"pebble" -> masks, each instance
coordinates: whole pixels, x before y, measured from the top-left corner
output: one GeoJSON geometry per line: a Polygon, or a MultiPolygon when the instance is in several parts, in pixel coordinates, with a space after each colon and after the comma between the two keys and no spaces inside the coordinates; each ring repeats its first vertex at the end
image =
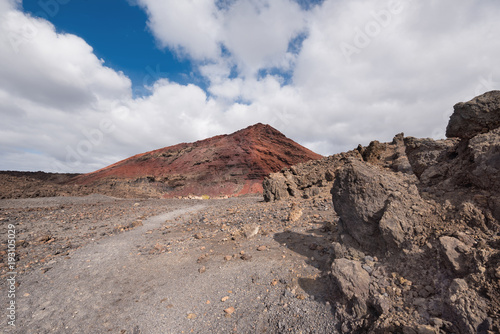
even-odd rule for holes
{"type": "Polygon", "coordinates": [[[362,268],[370,274],[372,273],[373,269],[369,266],[365,264],[361,266],[363,267],[362,268]]]}
{"type": "Polygon", "coordinates": [[[263,251],[267,250],[267,247],[263,245],[262,245],[258,247],[257,250],[258,251],[263,251]]]}
{"type": "Polygon", "coordinates": [[[205,266],[201,266],[203,267],[199,268],[198,272],[199,270],[199,273],[204,273],[206,271],[206,267],[205,266]]]}
{"type": "Polygon", "coordinates": [[[192,313],[190,313],[187,315],[187,319],[195,319],[196,318],[196,314],[192,313]]]}
{"type": "Polygon", "coordinates": [[[234,313],[235,312],[235,308],[234,307],[231,307],[224,309],[224,311],[226,314],[230,314],[229,315],[234,313]]]}
{"type": "Polygon", "coordinates": [[[226,297],[221,298],[221,302],[224,302],[228,300],[229,298],[229,296],[224,296],[226,297]]]}

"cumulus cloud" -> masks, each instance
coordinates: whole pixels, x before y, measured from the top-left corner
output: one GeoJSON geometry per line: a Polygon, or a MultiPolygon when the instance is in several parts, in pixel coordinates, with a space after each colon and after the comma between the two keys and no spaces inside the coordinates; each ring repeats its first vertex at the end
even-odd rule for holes
{"type": "Polygon", "coordinates": [[[209,83],[205,89],[192,84],[182,85],[162,78],[146,88],[150,94],[142,97],[133,97],[130,80],[124,75],[110,68],[95,56],[91,46],[78,36],[58,33],[48,21],[31,17],[18,9],[16,1],[0,0],[0,114],[1,169],[88,172],[138,153],[182,142],[192,141],[223,133],[229,133],[257,122],[269,123],[296,141],[320,153],[327,155],[350,149],[374,139],[386,141],[399,132],[418,137],[443,137],[446,124],[454,104],[500,86],[500,70],[496,64],[500,55],[500,40],[495,36],[500,29],[500,4],[494,0],[475,2],[437,1],[332,0],[318,1],[315,6],[303,6],[303,2],[290,0],[170,1],[137,0],[149,17],[148,25],[161,47],[170,49],[191,60],[198,72],[209,83]]]}

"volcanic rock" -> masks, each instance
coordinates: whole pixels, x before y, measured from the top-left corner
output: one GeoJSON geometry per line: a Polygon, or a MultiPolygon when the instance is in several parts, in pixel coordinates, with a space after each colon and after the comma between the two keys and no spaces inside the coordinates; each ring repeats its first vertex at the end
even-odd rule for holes
{"type": "Polygon", "coordinates": [[[191,143],[184,143],[136,155],[94,172],[79,176],[74,180],[75,184],[117,188],[125,184],[132,188],[140,188],[146,193],[168,197],[195,195],[217,196],[230,195],[239,195],[262,192],[262,180],[269,174],[298,163],[321,158],[321,156],[294,142],[272,127],[260,123],[229,135],[222,135],[191,143]]]}
{"type": "Polygon", "coordinates": [[[344,259],[336,259],[332,264],[332,277],[342,297],[348,300],[353,311],[358,316],[363,316],[367,311],[367,301],[369,294],[370,276],[361,266],[360,262],[344,259]]]}
{"type": "Polygon", "coordinates": [[[331,191],[336,212],[341,218],[339,222],[341,232],[346,233],[355,240],[361,249],[374,252],[379,251],[384,251],[389,247],[398,247],[406,240],[410,239],[413,235],[414,226],[419,223],[419,217],[410,209],[412,205],[425,206],[411,178],[403,177],[398,177],[392,173],[353,159],[340,169],[335,182],[331,191]]]}
{"type": "Polygon", "coordinates": [[[359,146],[352,151],[301,164],[271,175],[264,181],[264,196],[267,201],[302,197],[316,204],[323,201],[326,190],[330,189],[338,221],[329,222],[332,235],[331,254],[333,263],[329,274],[334,284],[331,292],[336,315],[341,324],[339,331],[347,332],[460,333],[492,333],[500,330],[500,256],[500,91],[485,94],[465,103],[458,103],[449,122],[446,140],[421,139],[397,135],[391,143],[372,142],[366,147],[359,146]],[[368,255],[377,255],[377,262],[360,262],[368,255]],[[312,191],[316,186],[319,195],[312,191]]]}
{"type": "Polygon", "coordinates": [[[468,102],[464,103],[459,103],[454,106],[454,112],[447,127],[446,132],[446,137],[456,137],[464,139],[469,139],[479,134],[488,132],[497,128],[500,127],[500,91],[491,91],[479,96],[468,102]]]}
{"type": "Polygon", "coordinates": [[[452,270],[457,274],[463,274],[467,272],[468,264],[469,260],[468,255],[470,248],[462,242],[456,238],[447,236],[442,236],[439,240],[441,246],[447,263],[451,270],[452,270]]]}

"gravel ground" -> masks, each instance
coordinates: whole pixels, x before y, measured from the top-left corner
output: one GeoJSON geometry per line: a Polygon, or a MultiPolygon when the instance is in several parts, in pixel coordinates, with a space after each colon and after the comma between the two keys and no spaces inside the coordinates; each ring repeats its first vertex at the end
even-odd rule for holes
{"type": "MultiPolygon", "coordinates": [[[[330,299],[330,281],[328,277],[334,216],[330,198],[301,203],[291,208],[289,203],[263,203],[261,197],[234,198],[223,200],[126,200],[96,195],[82,197],[66,197],[0,201],[1,233],[7,241],[7,224],[15,224],[17,231],[16,328],[8,328],[6,317],[2,317],[2,330],[14,333],[336,333],[335,322],[330,299]]],[[[2,239],[2,286],[7,290],[6,243],[2,239]]],[[[7,293],[0,295],[1,305],[8,305],[7,293]]]]}

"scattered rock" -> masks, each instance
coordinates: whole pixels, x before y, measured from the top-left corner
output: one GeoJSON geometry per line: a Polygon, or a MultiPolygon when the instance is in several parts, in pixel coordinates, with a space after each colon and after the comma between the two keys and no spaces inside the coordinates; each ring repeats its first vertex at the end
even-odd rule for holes
{"type": "Polygon", "coordinates": [[[303,212],[298,203],[294,202],[292,202],[289,213],[287,219],[288,222],[297,222],[302,216],[303,212]]]}
{"type": "Polygon", "coordinates": [[[245,238],[250,239],[258,235],[260,228],[260,226],[256,224],[247,224],[249,225],[245,225],[242,227],[242,231],[245,237],[245,238]]]}
{"type": "Polygon", "coordinates": [[[252,258],[252,256],[248,254],[244,253],[246,254],[242,254],[240,257],[242,260],[247,261],[251,260],[252,258]]]}
{"type": "Polygon", "coordinates": [[[234,313],[235,312],[235,308],[234,307],[230,307],[225,309],[224,310],[225,313],[230,315],[234,313]]]}

